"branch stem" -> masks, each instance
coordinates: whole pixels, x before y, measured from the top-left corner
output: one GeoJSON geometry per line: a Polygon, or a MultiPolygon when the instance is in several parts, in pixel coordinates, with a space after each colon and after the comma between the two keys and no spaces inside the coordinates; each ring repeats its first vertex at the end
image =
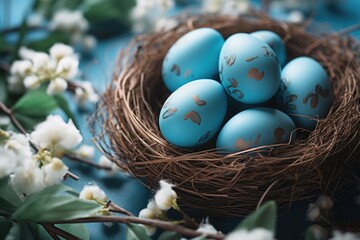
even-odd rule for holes
{"type": "Polygon", "coordinates": [[[114,222],[126,224],[131,223],[143,224],[169,231],[173,231],[181,234],[187,237],[195,237],[204,235],[206,237],[217,240],[221,240],[225,237],[222,233],[214,234],[205,234],[192,229],[187,228],[183,226],[168,222],[154,219],[150,219],[140,218],[132,216],[123,217],[111,216],[107,216],[103,217],[93,217],[81,218],[70,220],[65,220],[57,222],[53,222],[53,224],[59,224],[82,223],[106,222],[114,222]]]}
{"type": "Polygon", "coordinates": [[[107,204],[107,207],[109,207],[109,210],[110,212],[114,212],[124,214],[128,216],[132,216],[134,215],[130,212],[121,207],[114,203],[110,200],[107,204]]]}

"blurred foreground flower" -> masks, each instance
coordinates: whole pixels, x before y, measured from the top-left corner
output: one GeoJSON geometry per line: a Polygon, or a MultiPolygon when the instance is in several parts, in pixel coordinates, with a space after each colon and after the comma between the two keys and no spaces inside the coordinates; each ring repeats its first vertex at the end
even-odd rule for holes
{"type": "Polygon", "coordinates": [[[206,13],[220,13],[218,14],[229,16],[236,17],[240,15],[248,13],[250,9],[250,4],[248,0],[203,0],[202,5],[202,11],[206,13]]]}
{"type": "Polygon", "coordinates": [[[136,5],[133,9],[131,13],[131,19],[133,23],[132,26],[133,32],[138,33],[142,33],[150,31],[156,27],[157,30],[162,29],[168,29],[173,27],[178,24],[172,20],[167,21],[166,17],[168,13],[175,5],[174,0],[136,0],[136,5]]]}
{"type": "Polygon", "coordinates": [[[237,231],[235,231],[226,236],[225,240],[238,240],[242,239],[251,240],[273,240],[275,239],[272,232],[268,230],[261,228],[256,228],[250,231],[242,229],[237,231]]]}

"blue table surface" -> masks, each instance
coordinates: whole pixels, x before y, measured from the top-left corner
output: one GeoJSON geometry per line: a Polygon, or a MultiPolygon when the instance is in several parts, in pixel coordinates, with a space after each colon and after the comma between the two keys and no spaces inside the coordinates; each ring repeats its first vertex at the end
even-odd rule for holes
{"type": "MultiPolygon", "coordinates": [[[[66,161],[72,171],[82,179],[79,181],[68,180],[67,184],[80,191],[87,182],[94,181],[105,191],[110,199],[136,215],[141,209],[145,207],[150,197],[149,191],[141,185],[138,180],[126,177],[118,173],[115,177],[108,177],[104,172],[70,161],[66,161]]],[[[115,59],[120,49],[125,48],[133,36],[131,33],[122,33],[122,34],[109,39],[100,40],[93,52],[93,57],[81,61],[80,69],[85,75],[87,80],[91,81],[99,92],[103,92],[111,79],[112,72],[115,66],[115,59]]],[[[339,30],[349,26],[360,22],[360,1],[356,0],[344,0],[339,9],[330,11],[328,8],[322,7],[316,13],[314,21],[328,27],[329,30],[339,30]]],[[[305,203],[294,204],[290,212],[285,214],[279,218],[279,231],[278,235],[279,239],[297,239],[302,232],[309,223],[305,221],[306,217],[305,215],[308,202],[305,203]]],[[[124,226],[115,224],[110,228],[98,223],[88,224],[91,237],[91,239],[125,239],[125,230],[124,226]]],[[[77,110],[74,104],[72,107],[76,114],[77,121],[80,123],[80,129],[85,138],[84,143],[91,144],[91,135],[88,129],[87,120],[92,111],[85,113],[77,110]]],[[[12,20],[11,25],[17,25],[29,5],[31,1],[13,0],[13,7],[11,11],[12,20]]],[[[213,219],[213,223],[221,228],[225,232],[231,229],[237,221],[224,219],[213,219]]],[[[360,31],[350,34],[360,40],[360,31]]],[[[0,14],[2,14],[1,8],[4,0],[0,0],[0,14]]],[[[0,21],[0,29],[3,27],[4,23],[0,21]]],[[[97,153],[97,159],[101,154],[97,153]]],[[[349,210],[344,207],[344,211],[349,210]]]]}

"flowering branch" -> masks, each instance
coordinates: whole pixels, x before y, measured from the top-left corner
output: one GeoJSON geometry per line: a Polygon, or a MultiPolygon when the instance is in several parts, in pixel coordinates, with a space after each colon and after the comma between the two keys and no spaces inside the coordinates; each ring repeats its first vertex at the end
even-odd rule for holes
{"type": "Polygon", "coordinates": [[[224,239],[225,235],[219,233],[217,234],[205,234],[192,229],[187,228],[181,225],[179,225],[169,222],[160,220],[152,219],[140,218],[132,216],[123,217],[111,216],[106,216],[104,217],[94,217],[80,218],[71,220],[67,220],[56,222],[51,223],[54,224],[60,224],[83,223],[106,222],[114,222],[127,224],[130,223],[134,223],[148,225],[153,227],[160,228],[164,230],[176,232],[188,237],[192,237],[203,236],[213,239],[220,240],[224,239]]]}
{"type": "MultiPolygon", "coordinates": [[[[22,134],[26,135],[27,133],[23,126],[21,125],[12,112],[12,110],[7,107],[4,103],[0,101],[0,110],[6,114],[10,119],[12,123],[22,134]]],[[[71,160],[83,163],[96,168],[108,171],[112,171],[112,168],[108,166],[104,166],[88,160],[82,158],[71,154],[66,153],[63,155],[71,160]]],[[[75,175],[71,173],[67,175],[75,180],[80,179],[75,175]]],[[[30,144],[34,149],[34,150],[38,151],[38,149],[30,140],[30,144]]]]}
{"type": "Polygon", "coordinates": [[[130,216],[134,216],[130,212],[126,210],[114,203],[110,200],[111,201],[108,201],[106,205],[109,209],[110,212],[114,212],[124,214],[130,216]]]}

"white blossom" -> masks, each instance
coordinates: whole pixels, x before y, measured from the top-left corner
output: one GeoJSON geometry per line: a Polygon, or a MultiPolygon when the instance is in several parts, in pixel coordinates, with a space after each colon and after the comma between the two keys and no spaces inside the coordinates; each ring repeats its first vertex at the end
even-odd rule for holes
{"type": "Polygon", "coordinates": [[[304,14],[301,11],[295,10],[293,11],[292,11],[288,14],[287,18],[287,22],[294,23],[299,23],[303,22],[305,18],[304,14]]]}
{"type": "Polygon", "coordinates": [[[156,24],[159,20],[165,18],[169,10],[173,8],[175,4],[173,0],[154,0],[150,1],[146,0],[136,0],[136,6],[132,10],[131,14],[131,18],[133,22],[132,26],[134,32],[139,33],[150,31],[156,24]]]}
{"type": "Polygon", "coordinates": [[[250,8],[250,4],[248,0],[204,0],[202,4],[202,11],[208,13],[218,13],[222,15],[230,16],[234,16],[235,17],[248,12],[250,8]]]}
{"type": "Polygon", "coordinates": [[[32,57],[31,59],[33,63],[33,71],[36,72],[40,70],[41,71],[48,69],[48,68],[50,64],[50,56],[47,54],[43,52],[36,52],[32,57]]]}
{"type": "Polygon", "coordinates": [[[82,106],[86,104],[88,102],[92,103],[96,103],[97,102],[99,97],[97,93],[94,90],[90,82],[77,82],[78,86],[80,86],[75,89],[75,98],[80,106],[82,106]]]}
{"type": "Polygon", "coordinates": [[[89,25],[88,21],[85,19],[82,12],[77,10],[75,11],[64,10],[60,10],[56,12],[55,13],[50,23],[50,29],[55,30],[61,30],[69,32],[84,32],[88,30],[89,25]]]}
{"type": "Polygon", "coordinates": [[[331,198],[323,195],[321,196],[317,199],[316,204],[319,208],[324,210],[328,210],[332,209],[333,205],[333,202],[331,198]]]}
{"type": "Polygon", "coordinates": [[[45,121],[37,125],[35,129],[31,134],[31,139],[34,143],[42,148],[47,148],[51,147],[57,150],[69,150],[74,148],[82,141],[82,137],[78,129],[76,128],[71,119],[66,124],[60,116],[56,115],[49,115],[45,121]]]}
{"type": "Polygon", "coordinates": [[[33,59],[34,56],[37,52],[24,46],[21,46],[19,50],[19,55],[22,59],[29,60],[33,59]]]}
{"type": "Polygon", "coordinates": [[[272,232],[268,230],[261,228],[256,228],[250,231],[243,229],[235,231],[229,234],[225,237],[225,240],[239,240],[243,239],[250,240],[274,240],[274,237],[272,232]]]}
{"type": "Polygon", "coordinates": [[[82,145],[81,145],[75,152],[76,155],[82,158],[89,159],[93,158],[95,154],[95,149],[94,147],[90,145],[84,145],[86,144],[82,145]]]}
{"type": "Polygon", "coordinates": [[[11,66],[10,71],[11,74],[16,75],[20,77],[24,77],[30,74],[31,74],[32,70],[32,65],[31,61],[27,60],[16,60],[18,61],[14,61],[11,66]]]}
{"type": "Polygon", "coordinates": [[[316,204],[310,203],[307,212],[307,219],[313,222],[315,222],[319,220],[320,219],[320,215],[321,213],[319,208],[316,204]]]}
{"type": "Polygon", "coordinates": [[[23,161],[24,159],[31,158],[32,156],[32,151],[29,142],[29,137],[22,134],[20,134],[9,132],[10,136],[8,140],[6,142],[4,146],[6,150],[12,151],[14,152],[19,160],[19,161],[23,161]]]}
{"type": "Polygon", "coordinates": [[[20,195],[26,194],[27,195],[43,190],[46,186],[44,179],[44,172],[39,168],[34,160],[30,159],[25,159],[22,163],[14,172],[10,177],[11,181],[10,182],[14,190],[20,195]]]}
{"type": "Polygon", "coordinates": [[[44,173],[44,179],[47,186],[51,186],[57,184],[59,184],[68,171],[68,167],[63,163],[61,159],[54,157],[49,164],[46,164],[46,165],[42,167],[42,169],[44,173]]]}
{"type": "Polygon", "coordinates": [[[179,25],[178,21],[172,18],[160,18],[156,23],[155,27],[155,31],[166,31],[170,30],[174,28],[179,25]]]}
{"type": "Polygon", "coordinates": [[[199,227],[196,231],[200,232],[204,234],[217,234],[218,232],[215,228],[214,226],[209,223],[209,219],[207,217],[206,220],[201,223],[200,223],[199,227]]]}
{"type": "Polygon", "coordinates": [[[40,86],[40,82],[39,78],[33,75],[29,76],[27,76],[24,80],[24,84],[27,89],[35,89],[39,87],[40,86]]]}
{"type": "Polygon", "coordinates": [[[175,191],[171,188],[175,185],[173,185],[169,183],[164,180],[160,180],[159,185],[160,183],[160,188],[156,193],[154,198],[156,204],[160,209],[165,211],[168,210],[173,207],[177,207],[177,202],[176,204],[177,199],[177,195],[175,191]]]}
{"type": "Polygon", "coordinates": [[[359,233],[345,232],[341,232],[337,230],[336,229],[333,233],[332,239],[331,237],[330,240],[358,240],[360,239],[360,235],[359,233]]]}
{"type": "Polygon", "coordinates": [[[66,79],[70,79],[74,78],[77,74],[78,72],[78,68],[79,62],[76,58],[68,56],[66,56],[60,60],[58,64],[56,69],[56,73],[61,77],[65,78],[66,79]]]}
{"type": "Polygon", "coordinates": [[[84,50],[89,51],[95,48],[97,44],[97,41],[95,37],[91,35],[86,35],[81,38],[81,44],[84,50]]]}
{"type": "MultiPolygon", "coordinates": [[[[139,218],[148,219],[154,219],[155,217],[154,213],[150,210],[147,208],[143,209],[139,212],[139,218]]],[[[156,231],[156,228],[152,226],[140,224],[139,225],[145,229],[147,235],[150,236],[154,235],[156,231]]]]}
{"type": "Polygon", "coordinates": [[[67,81],[62,78],[56,78],[53,80],[51,80],[47,88],[47,90],[46,92],[50,95],[58,94],[62,93],[67,89],[68,85],[67,81]]]}
{"type": "Polygon", "coordinates": [[[84,186],[84,187],[80,193],[79,198],[84,199],[91,200],[95,200],[103,202],[105,202],[107,201],[107,197],[104,191],[98,187],[95,183],[89,183],[89,184],[84,186]]]}
{"type": "Polygon", "coordinates": [[[67,45],[60,43],[55,43],[49,50],[50,56],[57,61],[59,61],[63,58],[67,56],[73,56],[74,52],[74,49],[71,47],[67,45]]]}

